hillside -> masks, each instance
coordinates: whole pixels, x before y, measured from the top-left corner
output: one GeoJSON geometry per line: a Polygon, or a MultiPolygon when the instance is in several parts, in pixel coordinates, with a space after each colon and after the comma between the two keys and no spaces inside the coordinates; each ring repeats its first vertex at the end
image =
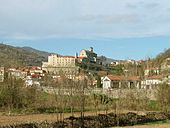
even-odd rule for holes
{"type": "Polygon", "coordinates": [[[167,58],[170,58],[170,48],[165,51],[161,53],[153,60],[154,64],[154,65],[158,66],[162,64],[167,58]]]}
{"type": "MultiPolygon", "coordinates": [[[[27,51],[30,52],[37,54],[40,56],[44,56],[43,57],[47,58],[50,53],[43,51],[38,50],[30,47],[21,47],[22,49],[27,51]]],[[[20,47],[19,46],[19,48],[20,48],[20,47]]]]}
{"type": "Polygon", "coordinates": [[[101,60],[104,66],[105,65],[109,64],[114,61],[115,61],[115,59],[104,57],[106,56],[98,56],[97,59],[101,60]]]}
{"type": "Polygon", "coordinates": [[[47,57],[50,53],[45,52],[41,51],[28,47],[15,47],[8,45],[2,44],[1,42],[0,47],[0,66],[9,67],[26,66],[30,66],[34,65],[37,66],[41,66],[42,62],[43,61],[47,61],[47,57]]]}

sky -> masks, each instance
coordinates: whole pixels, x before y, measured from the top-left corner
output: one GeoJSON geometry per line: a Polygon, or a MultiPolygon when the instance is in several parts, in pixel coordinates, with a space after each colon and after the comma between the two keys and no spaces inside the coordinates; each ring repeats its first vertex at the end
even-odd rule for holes
{"type": "Polygon", "coordinates": [[[29,46],[41,50],[67,55],[72,55],[84,48],[94,47],[94,50],[100,55],[104,55],[116,59],[145,59],[149,57],[153,57],[167,49],[170,48],[170,0],[0,0],[0,42],[16,46],[29,46]]]}

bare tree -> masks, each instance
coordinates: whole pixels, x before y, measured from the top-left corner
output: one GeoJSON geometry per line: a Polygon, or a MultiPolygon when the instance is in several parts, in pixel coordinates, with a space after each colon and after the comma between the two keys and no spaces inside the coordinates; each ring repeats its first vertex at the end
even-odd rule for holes
{"type": "Polygon", "coordinates": [[[162,111],[170,111],[170,85],[169,85],[165,83],[161,84],[160,84],[157,90],[157,100],[160,105],[160,106],[162,109],[162,111]]]}

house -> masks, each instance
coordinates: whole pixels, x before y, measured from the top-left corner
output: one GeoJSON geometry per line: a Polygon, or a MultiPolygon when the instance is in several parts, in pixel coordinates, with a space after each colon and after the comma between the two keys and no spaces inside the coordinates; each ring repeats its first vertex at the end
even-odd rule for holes
{"type": "Polygon", "coordinates": [[[127,77],[123,76],[119,76],[107,75],[109,76],[104,76],[106,77],[102,78],[103,89],[107,89],[120,88],[140,88],[140,81],[138,77],[134,76],[127,77]]]}
{"type": "Polygon", "coordinates": [[[4,80],[4,67],[0,67],[0,82],[3,82],[4,80]]]}
{"type": "Polygon", "coordinates": [[[119,61],[112,61],[110,65],[112,66],[116,66],[120,64],[119,61]]]}
{"type": "Polygon", "coordinates": [[[33,80],[31,79],[26,79],[25,82],[25,86],[28,87],[33,85],[33,80]]]}
{"type": "Polygon", "coordinates": [[[8,69],[8,76],[15,77],[17,79],[23,79],[27,77],[27,72],[25,71],[14,69],[8,69]]]}
{"type": "Polygon", "coordinates": [[[150,76],[145,78],[145,80],[141,81],[141,88],[146,89],[153,89],[157,87],[158,85],[162,83],[162,76],[160,75],[153,75],[155,76],[150,76]]]}
{"type": "Polygon", "coordinates": [[[135,65],[140,65],[146,61],[143,60],[116,60],[111,62],[111,66],[122,65],[130,64],[135,65]]]}
{"type": "Polygon", "coordinates": [[[29,73],[32,77],[41,79],[41,78],[45,76],[45,75],[42,69],[41,68],[41,67],[34,66],[29,69],[29,73]]]}
{"type": "Polygon", "coordinates": [[[36,80],[32,79],[26,79],[25,82],[25,86],[28,87],[35,85],[36,86],[40,86],[40,82],[39,81],[35,79],[36,80]]]}
{"type": "Polygon", "coordinates": [[[40,86],[40,82],[38,78],[34,78],[31,76],[27,76],[25,79],[25,86],[27,87],[35,85],[36,86],[40,86]]]}
{"type": "Polygon", "coordinates": [[[158,67],[154,67],[152,68],[146,68],[144,71],[144,75],[147,76],[159,75],[160,73],[160,69],[158,67]]]}

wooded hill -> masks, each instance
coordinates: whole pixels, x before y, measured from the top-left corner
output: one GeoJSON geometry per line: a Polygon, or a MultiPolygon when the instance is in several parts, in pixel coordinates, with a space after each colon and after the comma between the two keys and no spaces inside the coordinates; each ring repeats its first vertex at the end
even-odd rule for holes
{"type": "Polygon", "coordinates": [[[170,48],[168,48],[168,49],[161,53],[157,55],[157,56],[154,60],[153,58],[153,62],[155,66],[159,66],[168,58],[170,58],[170,48]]]}
{"type": "Polygon", "coordinates": [[[28,47],[16,47],[8,45],[7,45],[0,43],[0,66],[9,67],[27,66],[32,66],[32,65],[36,66],[40,66],[42,65],[42,61],[47,61],[47,56],[51,53],[41,51],[28,47]]]}

